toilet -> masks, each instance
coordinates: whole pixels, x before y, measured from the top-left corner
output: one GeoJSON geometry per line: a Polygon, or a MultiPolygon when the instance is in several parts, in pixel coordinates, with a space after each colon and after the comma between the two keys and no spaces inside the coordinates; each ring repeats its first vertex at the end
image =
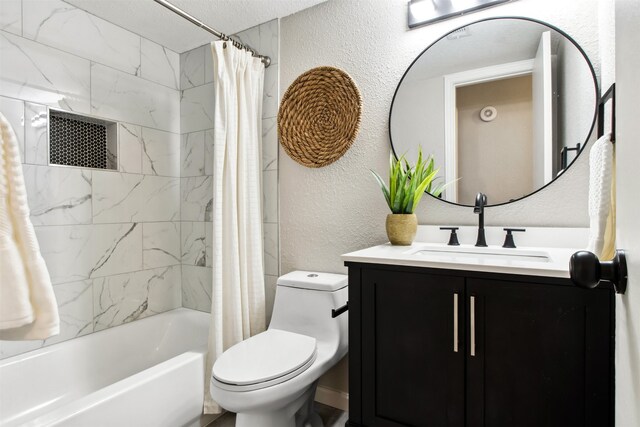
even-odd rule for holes
{"type": "Polygon", "coordinates": [[[348,311],[334,318],[331,311],[345,305],[348,297],[347,275],[302,271],[294,271],[278,278],[272,320],[267,330],[235,345],[223,353],[214,363],[211,380],[211,396],[224,408],[237,414],[236,427],[280,427],[323,426],[322,421],[312,408],[318,379],[341,359],[348,352],[348,311]]]}

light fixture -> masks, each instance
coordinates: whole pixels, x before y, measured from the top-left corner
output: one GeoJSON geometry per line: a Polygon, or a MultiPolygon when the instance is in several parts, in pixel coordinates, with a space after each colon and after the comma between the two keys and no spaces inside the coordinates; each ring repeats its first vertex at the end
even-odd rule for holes
{"type": "Polygon", "coordinates": [[[409,28],[413,28],[473,12],[488,7],[489,7],[516,0],[410,0],[408,4],[408,24],[409,28]]]}

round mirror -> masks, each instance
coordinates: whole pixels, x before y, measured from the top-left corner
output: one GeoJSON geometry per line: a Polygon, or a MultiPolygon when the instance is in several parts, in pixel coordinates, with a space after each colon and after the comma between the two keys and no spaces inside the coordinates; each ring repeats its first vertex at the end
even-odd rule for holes
{"type": "Polygon", "coordinates": [[[392,147],[396,156],[405,155],[410,162],[414,162],[420,145],[425,154],[433,154],[442,178],[449,183],[441,197],[444,201],[464,205],[473,205],[477,192],[484,192],[490,205],[504,204],[524,197],[547,185],[562,174],[582,151],[594,127],[597,109],[598,91],[594,70],[585,53],[566,33],[544,23],[524,18],[492,18],[473,23],[448,33],[423,51],[406,71],[396,90],[390,111],[389,128],[392,147]]]}

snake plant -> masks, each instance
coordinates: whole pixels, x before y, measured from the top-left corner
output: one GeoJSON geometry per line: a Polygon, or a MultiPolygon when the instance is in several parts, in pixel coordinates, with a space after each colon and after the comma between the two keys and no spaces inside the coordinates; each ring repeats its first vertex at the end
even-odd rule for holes
{"type": "Polygon", "coordinates": [[[440,195],[446,186],[444,183],[436,184],[438,170],[435,166],[434,156],[430,155],[425,159],[423,158],[421,146],[419,147],[417,163],[412,167],[406,159],[404,155],[397,159],[394,154],[390,152],[389,171],[389,186],[387,186],[382,178],[375,171],[371,170],[371,172],[377,181],[384,195],[391,212],[395,214],[412,214],[426,191],[436,197],[440,195]]]}

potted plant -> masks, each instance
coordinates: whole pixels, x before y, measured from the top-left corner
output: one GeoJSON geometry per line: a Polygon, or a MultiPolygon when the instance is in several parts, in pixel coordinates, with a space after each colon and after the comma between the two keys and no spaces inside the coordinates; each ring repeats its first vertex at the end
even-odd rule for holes
{"type": "Polygon", "coordinates": [[[433,156],[423,159],[421,147],[419,147],[418,158],[415,166],[411,167],[404,155],[397,159],[394,154],[390,152],[389,183],[388,188],[383,180],[375,171],[371,171],[381,188],[391,212],[386,219],[386,229],[389,240],[394,245],[411,245],[417,231],[417,218],[414,211],[426,191],[437,197],[441,194],[445,187],[444,183],[434,185],[440,168],[436,168],[433,156]]]}

